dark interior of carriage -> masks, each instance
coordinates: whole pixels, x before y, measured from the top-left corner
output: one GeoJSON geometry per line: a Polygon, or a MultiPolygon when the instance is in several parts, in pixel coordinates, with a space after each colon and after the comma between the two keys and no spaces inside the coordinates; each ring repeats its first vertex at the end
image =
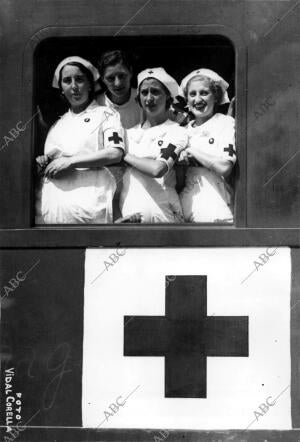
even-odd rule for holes
{"type": "MultiPolygon", "coordinates": [[[[229,84],[228,94],[230,99],[235,95],[235,52],[233,44],[225,37],[216,35],[168,36],[161,36],[106,37],[73,37],[49,38],[41,42],[35,51],[34,68],[34,107],[39,106],[43,119],[49,128],[67,109],[65,103],[61,97],[59,91],[51,87],[53,74],[56,67],[63,58],[73,55],[77,55],[89,60],[96,66],[101,54],[110,49],[122,49],[129,53],[133,61],[134,79],[141,70],[151,67],[163,66],[179,83],[183,77],[193,70],[202,67],[212,69],[222,76],[229,84]]],[[[47,131],[39,124],[35,124],[34,145],[35,156],[43,154],[43,147],[47,131]]],[[[235,187],[238,176],[238,163],[230,178],[230,185],[235,187]]],[[[220,112],[227,113],[228,104],[220,107],[220,112]]],[[[179,182],[178,191],[184,184],[179,182]]]]}

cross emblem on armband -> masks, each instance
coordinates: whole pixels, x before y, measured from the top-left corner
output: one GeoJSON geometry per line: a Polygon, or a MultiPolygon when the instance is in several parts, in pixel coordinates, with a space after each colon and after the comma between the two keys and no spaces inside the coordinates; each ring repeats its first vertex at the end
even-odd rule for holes
{"type": "Polygon", "coordinates": [[[117,132],[113,132],[113,135],[107,139],[110,141],[113,141],[115,145],[116,144],[120,144],[121,141],[122,143],[123,139],[120,137],[119,136],[117,132]]]}
{"type": "Polygon", "coordinates": [[[232,144],[228,144],[230,145],[228,147],[224,148],[224,152],[228,152],[229,156],[233,157],[233,156],[235,153],[235,151],[232,144]]]}
{"type": "Polygon", "coordinates": [[[178,155],[175,153],[176,147],[176,146],[170,143],[169,143],[167,147],[162,149],[161,150],[161,158],[163,158],[166,160],[172,158],[173,161],[176,161],[178,155]]]}

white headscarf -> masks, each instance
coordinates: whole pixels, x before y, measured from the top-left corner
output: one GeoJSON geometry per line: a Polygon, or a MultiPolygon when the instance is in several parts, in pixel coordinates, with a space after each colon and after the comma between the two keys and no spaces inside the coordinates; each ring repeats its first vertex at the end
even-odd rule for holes
{"type": "Polygon", "coordinates": [[[230,102],[227,91],[229,84],[220,76],[215,72],[209,69],[203,68],[201,68],[193,71],[185,77],[182,79],[180,87],[181,87],[182,91],[184,91],[185,90],[188,83],[193,77],[201,75],[209,78],[216,82],[221,88],[223,93],[222,98],[220,104],[224,104],[230,102]]]}
{"type": "Polygon", "coordinates": [[[98,71],[97,68],[92,65],[89,61],[78,56],[70,56],[61,61],[58,65],[55,71],[52,83],[52,87],[57,88],[59,88],[59,77],[61,69],[67,64],[73,62],[81,63],[84,66],[91,72],[95,83],[96,83],[100,76],[98,71]]]}
{"type": "Polygon", "coordinates": [[[182,95],[180,88],[176,80],[167,73],[164,68],[160,67],[156,68],[152,68],[146,69],[142,71],[139,73],[137,78],[138,82],[138,92],[140,87],[140,86],[143,81],[148,78],[152,78],[156,79],[162,83],[169,91],[172,97],[174,98],[179,95],[182,95]]]}

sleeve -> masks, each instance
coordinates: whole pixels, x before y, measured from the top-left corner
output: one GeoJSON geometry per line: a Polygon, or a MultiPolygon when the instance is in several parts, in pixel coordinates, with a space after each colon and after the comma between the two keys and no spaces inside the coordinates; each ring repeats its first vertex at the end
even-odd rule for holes
{"type": "Polygon", "coordinates": [[[213,130],[210,130],[209,136],[202,136],[195,134],[190,137],[189,142],[190,147],[195,150],[199,149],[204,153],[211,154],[215,155],[218,159],[228,160],[235,165],[236,160],[235,141],[235,122],[233,118],[229,116],[222,115],[222,120],[214,123],[215,124],[213,130]]]}
{"type": "Polygon", "coordinates": [[[63,152],[61,147],[57,139],[56,132],[56,128],[57,122],[55,122],[51,127],[47,135],[44,147],[44,154],[53,159],[62,156],[63,152]]]}
{"type": "Polygon", "coordinates": [[[157,160],[165,162],[169,170],[172,168],[180,153],[183,150],[187,147],[188,137],[186,129],[179,126],[175,125],[170,128],[170,131],[164,139],[162,140],[160,152],[157,158],[157,160]]]}
{"type": "Polygon", "coordinates": [[[235,135],[235,121],[232,117],[228,116],[225,121],[224,128],[220,135],[220,139],[219,146],[221,155],[224,160],[228,160],[234,164],[235,164],[236,160],[235,135]]]}
{"type": "Polygon", "coordinates": [[[125,135],[123,127],[122,127],[119,114],[116,112],[113,113],[109,108],[107,111],[104,111],[104,120],[102,125],[103,139],[103,144],[104,148],[108,148],[113,147],[118,148],[125,152],[125,135]]]}

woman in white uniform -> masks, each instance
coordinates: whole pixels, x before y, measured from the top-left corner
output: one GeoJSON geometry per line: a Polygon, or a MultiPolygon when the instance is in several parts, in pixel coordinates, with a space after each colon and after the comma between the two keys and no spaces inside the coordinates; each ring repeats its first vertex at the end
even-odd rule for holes
{"type": "Polygon", "coordinates": [[[179,87],[176,81],[162,68],[153,68],[142,71],[138,76],[138,100],[146,118],[144,122],[127,131],[128,139],[128,152],[123,159],[131,167],[126,170],[123,179],[123,187],[120,200],[120,207],[123,217],[136,213],[141,213],[141,223],[175,223],[184,221],[179,198],[175,189],[176,183],[176,177],[173,166],[180,152],[187,146],[187,131],[175,122],[168,119],[169,108],[173,98],[179,94],[179,87]]]}
{"type": "Polygon", "coordinates": [[[64,223],[68,224],[99,223],[107,223],[112,222],[112,201],[116,186],[115,179],[105,166],[119,162],[122,158],[124,153],[124,135],[120,120],[119,115],[106,107],[100,107],[94,100],[95,85],[99,75],[97,69],[88,61],[80,57],[75,56],[66,58],[57,66],[54,76],[52,86],[60,89],[71,108],[53,125],[48,134],[45,145],[44,154],[36,159],[43,175],[37,213],[38,222],[49,224],[64,223]]]}
{"type": "Polygon", "coordinates": [[[235,120],[230,116],[216,113],[216,105],[230,102],[227,93],[228,83],[216,73],[208,69],[198,69],[191,73],[182,80],[181,87],[187,100],[189,109],[195,118],[187,125],[187,130],[189,139],[187,148],[182,155],[181,159],[185,158],[191,162],[187,169],[185,186],[180,195],[184,215],[186,222],[221,223],[233,223],[233,192],[226,180],[230,174],[236,161],[235,140],[235,120]]]}

